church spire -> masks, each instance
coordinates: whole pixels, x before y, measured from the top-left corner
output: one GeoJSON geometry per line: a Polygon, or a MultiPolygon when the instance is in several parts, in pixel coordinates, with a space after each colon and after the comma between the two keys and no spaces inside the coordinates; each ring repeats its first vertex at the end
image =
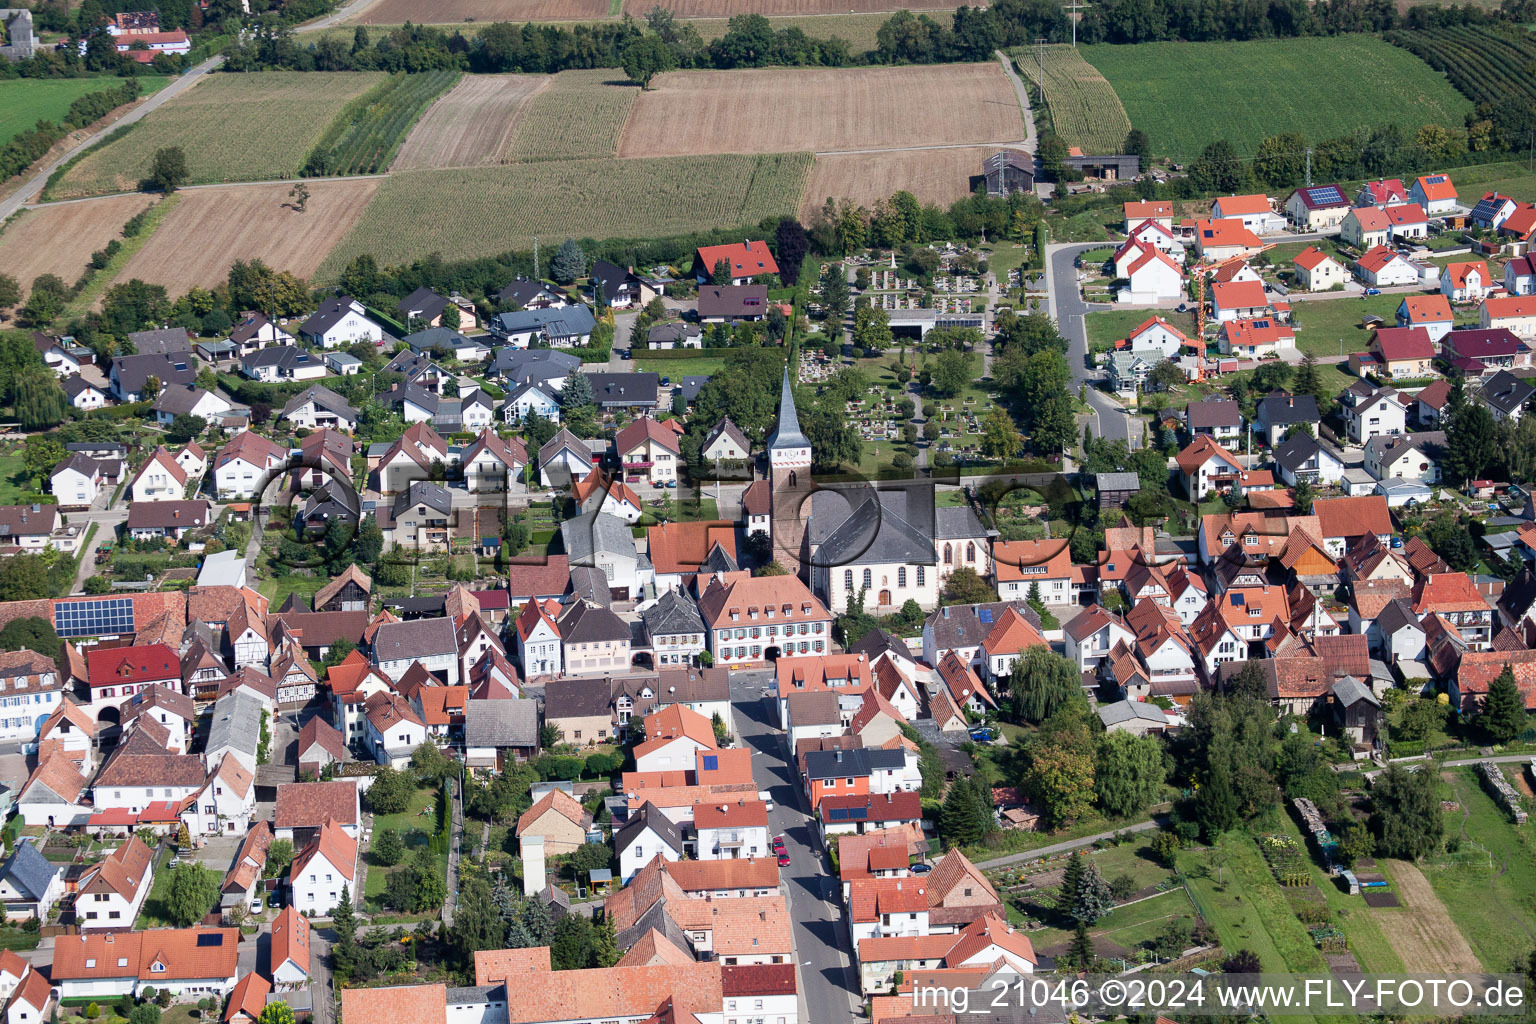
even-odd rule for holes
{"type": "Polygon", "coordinates": [[[802,432],[799,423],[787,365],[782,378],[781,395],[777,424],[769,440],[769,450],[791,448],[809,448],[810,444],[802,432]]]}

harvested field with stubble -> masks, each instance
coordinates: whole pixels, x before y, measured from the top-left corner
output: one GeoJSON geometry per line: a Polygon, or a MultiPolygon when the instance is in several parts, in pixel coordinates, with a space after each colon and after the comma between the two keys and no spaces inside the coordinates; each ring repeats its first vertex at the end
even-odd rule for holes
{"type": "Polygon", "coordinates": [[[1449,915],[1442,901],[1418,867],[1411,863],[1398,860],[1384,860],[1394,888],[1404,906],[1391,909],[1368,908],[1365,912],[1377,922],[1381,931],[1402,961],[1404,972],[1431,974],[1481,971],[1482,966],[1465,938],[1449,915]]]}
{"type": "Polygon", "coordinates": [[[179,296],[193,286],[212,287],[227,280],[228,269],[235,260],[259,258],[272,267],[310,279],[334,247],[360,219],[383,179],[332,181],[312,178],[308,183],[311,193],[306,212],[300,213],[291,207],[288,184],[254,185],[185,190],[180,195],[180,203],[119,275],[119,280],[139,279],[164,286],[172,296],[179,296]]]}
{"type": "Polygon", "coordinates": [[[813,159],[806,153],[757,155],[705,156],[673,159],[549,161],[508,166],[395,173],[382,180],[377,195],[356,226],[319,268],[320,279],[333,279],[353,256],[368,253],[384,265],[404,263],[433,251],[469,260],[529,246],[535,235],[552,247],[565,238],[650,238],[753,224],[766,217],[794,213],[813,159]]]}
{"type": "Polygon", "coordinates": [[[800,220],[808,222],[828,198],[845,199],[867,206],[900,190],[909,191],[921,201],[945,206],[968,195],[970,176],[981,174],[983,161],[997,151],[997,147],[946,148],[878,153],[821,155],[816,158],[800,209],[800,220]]]}
{"type": "Polygon", "coordinates": [[[269,72],[211,74],[148,116],[124,136],[90,153],[69,171],[51,193],[57,199],[133,190],[146,173],[156,149],[179,145],[185,151],[192,184],[250,181],[296,176],[316,143],[348,102],[384,80],[385,74],[372,72],[269,72]]]}
{"type": "Polygon", "coordinates": [[[86,202],[58,204],[25,211],[0,234],[0,272],[15,277],[27,291],[35,277],[45,273],[55,274],[72,286],[86,270],[92,253],[103,248],[112,239],[121,239],[121,229],[128,220],[150,206],[159,197],[147,194],[130,194],[86,202]]]}
{"type": "Polygon", "coordinates": [[[816,153],[1023,141],[1026,132],[1016,94],[1000,64],[989,63],[890,68],[687,71],[662,75],[635,101],[618,147],[620,157],[679,156],[701,153],[761,153],[809,150],[816,153]]]}
{"type": "Polygon", "coordinates": [[[496,165],[503,162],[524,111],[535,97],[551,83],[550,75],[468,75],[429,108],[403,143],[391,167],[392,171],[496,165]]]}
{"type": "Polygon", "coordinates": [[[355,23],[371,25],[397,25],[407,21],[419,24],[444,24],[505,21],[513,23],[563,21],[595,21],[609,19],[611,11],[609,0],[429,0],[380,0],[365,10],[355,23]]]}
{"type": "Polygon", "coordinates": [[[612,157],[617,154],[620,136],[640,88],[629,84],[624,72],[618,69],[568,70],[556,74],[549,83],[527,106],[504,157],[508,163],[612,157]]]}

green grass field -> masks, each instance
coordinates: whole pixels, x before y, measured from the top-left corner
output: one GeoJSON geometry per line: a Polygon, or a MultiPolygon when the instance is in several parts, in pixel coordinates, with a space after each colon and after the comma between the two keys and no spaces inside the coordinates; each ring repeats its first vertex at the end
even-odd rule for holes
{"type": "Polygon", "coordinates": [[[551,160],[510,166],[408,172],[388,175],[357,224],[323,262],[316,277],[333,278],[355,254],[370,253],[382,264],[404,263],[435,251],[463,259],[495,255],[532,244],[533,238],[647,238],[715,228],[732,228],[795,212],[812,163],[810,153],[633,159],[551,160]]]}
{"type": "MultiPolygon", "coordinates": [[[[407,863],[414,855],[416,849],[427,845],[431,831],[437,826],[434,812],[438,791],[422,787],[416,791],[405,811],[390,815],[376,815],[373,819],[373,836],[376,841],[379,832],[386,829],[396,831],[404,842],[406,851],[401,863],[407,863]]],[[[365,882],[365,896],[372,910],[378,911],[379,901],[386,887],[388,875],[399,867],[387,868],[373,861],[370,853],[365,882]]],[[[438,859],[442,871],[446,873],[446,856],[438,859]]]]}
{"type": "Polygon", "coordinates": [[[146,117],[126,135],[90,153],[66,173],[54,192],[58,199],[133,190],[147,172],[155,151],[177,145],[184,149],[190,174],[188,184],[272,179],[297,175],[316,142],[348,102],[385,79],[381,72],[299,72],[271,71],[245,74],[213,74],[146,117]]]}
{"type": "Polygon", "coordinates": [[[332,580],[322,575],[310,576],[292,574],[281,577],[271,576],[260,581],[257,588],[259,593],[268,598],[271,608],[275,610],[280,607],[291,593],[298,593],[302,598],[309,599],[332,580]]]}
{"type": "Polygon", "coordinates": [[[694,358],[676,359],[655,358],[647,357],[643,350],[636,350],[633,360],[636,369],[643,372],[654,372],[671,379],[675,384],[686,376],[709,376],[719,372],[724,366],[724,358],[715,356],[702,356],[694,358]]]}
{"type": "Polygon", "coordinates": [[[0,456],[0,504],[14,504],[21,503],[27,494],[32,493],[31,478],[26,468],[23,455],[19,451],[14,454],[0,456]]]}
{"type": "Polygon", "coordinates": [[[1085,317],[1085,324],[1090,351],[1112,348],[1115,341],[1125,339],[1130,332],[1151,317],[1160,316],[1192,339],[1195,329],[1194,314],[1144,309],[1140,310],[1111,310],[1088,313],[1085,317]]]}
{"type": "Polygon", "coordinates": [[[1445,813],[1446,837],[1461,839],[1461,852],[1454,863],[1448,858],[1428,858],[1420,867],[1485,969],[1506,971],[1513,959],[1522,959],[1536,937],[1536,857],[1530,847],[1530,826],[1516,827],[1489,796],[1472,768],[1458,768],[1447,773],[1450,780],[1442,789],[1461,806],[1445,813]]]}
{"type": "Polygon", "coordinates": [[[1246,42],[1150,43],[1131,46],[1103,45],[1082,47],[1083,56],[1112,84],[1133,124],[1148,133],[1155,154],[1179,161],[1193,160],[1210,141],[1226,138],[1241,155],[1252,156],[1262,138],[1286,131],[1299,131],[1314,141],[1343,135],[1355,129],[1397,122],[1407,133],[1428,122],[1457,127],[1472,105],[1445,78],[1408,52],[1366,34],[1246,42]]]}
{"type": "Polygon", "coordinates": [[[1381,316],[1388,326],[1394,325],[1396,308],[1402,303],[1403,295],[1387,295],[1298,301],[1291,303],[1298,347],[1304,352],[1310,352],[1321,360],[1339,361],[1341,353],[1345,357],[1354,352],[1364,351],[1369,343],[1371,332],[1360,326],[1362,316],[1370,314],[1381,316]]]}
{"type": "MultiPolygon", "coordinates": [[[[56,123],[61,122],[73,101],[82,96],[114,87],[120,83],[118,79],[103,77],[72,79],[13,79],[0,82],[0,144],[3,144],[41,119],[56,123]]],[[[138,79],[143,89],[142,96],[152,95],[171,80],[164,76],[143,76],[138,79]]]]}

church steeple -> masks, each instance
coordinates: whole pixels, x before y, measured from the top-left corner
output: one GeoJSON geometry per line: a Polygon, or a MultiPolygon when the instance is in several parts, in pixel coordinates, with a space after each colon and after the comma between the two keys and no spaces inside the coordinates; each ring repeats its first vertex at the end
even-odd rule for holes
{"type": "Polygon", "coordinates": [[[786,449],[809,449],[810,443],[803,434],[799,424],[787,365],[783,375],[777,424],[769,440],[769,453],[786,449]]]}

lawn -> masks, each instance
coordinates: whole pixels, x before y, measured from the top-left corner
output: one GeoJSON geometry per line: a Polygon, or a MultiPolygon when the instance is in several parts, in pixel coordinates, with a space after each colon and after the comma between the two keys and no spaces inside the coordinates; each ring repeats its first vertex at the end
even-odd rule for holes
{"type": "Polygon", "coordinates": [[[306,604],[312,603],[309,599],[332,580],[324,575],[309,576],[294,574],[284,576],[271,576],[260,581],[257,588],[262,595],[268,598],[271,608],[275,610],[281,607],[290,593],[296,593],[306,600],[306,604]]]}
{"type": "Polygon", "coordinates": [[[1292,303],[1292,319],[1296,329],[1297,345],[1304,352],[1310,352],[1320,360],[1338,361],[1352,353],[1366,350],[1371,332],[1360,326],[1361,318],[1368,314],[1380,315],[1387,326],[1395,325],[1395,312],[1403,300],[1402,294],[1297,301],[1292,303]]]}
{"type": "MultiPolygon", "coordinates": [[[[1090,934],[1096,940],[1104,940],[1131,951],[1155,938],[1170,920],[1180,917],[1190,919],[1193,925],[1194,908],[1182,888],[1175,888],[1164,893],[1118,908],[1090,928],[1090,934]]],[[[1032,945],[1037,949],[1049,949],[1070,943],[1073,932],[1069,929],[1046,927],[1028,932],[1032,945]]],[[[1101,953],[1105,952],[1103,943],[1095,941],[1101,953]]]]}
{"type": "Polygon", "coordinates": [[[711,376],[723,369],[725,362],[724,357],[710,356],[702,356],[678,359],[655,358],[646,356],[643,349],[635,350],[634,361],[636,370],[643,372],[654,372],[671,379],[675,384],[687,376],[711,376]]]}
{"type": "MultiPolygon", "coordinates": [[[[437,795],[437,789],[420,788],[413,795],[405,811],[393,815],[374,815],[372,829],[373,841],[385,829],[396,831],[405,843],[406,851],[401,863],[408,862],[417,848],[428,844],[430,834],[436,825],[435,810],[437,795]]],[[[373,861],[370,852],[365,884],[365,896],[372,910],[380,909],[379,902],[386,887],[388,876],[393,869],[384,867],[373,861]]],[[[446,857],[439,858],[439,867],[446,874],[446,857]]]]}
{"type": "Polygon", "coordinates": [[[24,502],[29,494],[35,493],[34,488],[30,487],[31,477],[26,468],[23,454],[19,451],[13,454],[0,455],[0,504],[19,504],[24,502]]]}
{"type": "Polygon", "coordinates": [[[1443,772],[1449,793],[1445,798],[1454,799],[1460,807],[1445,813],[1446,836],[1460,839],[1460,855],[1428,859],[1420,867],[1457,926],[1487,970],[1508,970],[1511,960],[1530,948],[1536,935],[1536,859],[1529,846],[1529,827],[1518,829],[1488,795],[1470,767],[1443,772]]]}
{"type": "MultiPolygon", "coordinates": [[[[20,78],[0,82],[0,145],[23,131],[32,128],[39,119],[61,124],[73,101],[84,95],[116,87],[121,81],[112,77],[66,79],[38,79],[20,78]]],[[[143,76],[138,79],[144,96],[152,95],[171,80],[164,76],[143,76]]]]}
{"type": "Polygon", "coordinates": [[[1253,155],[1262,138],[1294,130],[1315,141],[1346,135],[1357,128],[1397,123],[1409,137],[1423,124],[1460,125],[1472,103],[1421,59],[1376,37],[1362,34],[1246,42],[1156,43],[1082,46],[1083,56],[1106,77],[1122,101],[1132,124],[1148,132],[1155,155],[1179,161],[1193,160],[1211,141],[1226,138],[1242,157],[1253,155]],[[1199,117],[1188,117],[1191,103],[1198,105],[1199,117]]]}
{"type": "Polygon", "coordinates": [[[1125,339],[1129,333],[1151,317],[1159,316],[1192,339],[1195,331],[1195,319],[1193,314],[1184,312],[1143,310],[1113,310],[1087,313],[1085,317],[1085,325],[1090,352],[1105,351],[1111,349],[1116,341],[1125,339]]]}

